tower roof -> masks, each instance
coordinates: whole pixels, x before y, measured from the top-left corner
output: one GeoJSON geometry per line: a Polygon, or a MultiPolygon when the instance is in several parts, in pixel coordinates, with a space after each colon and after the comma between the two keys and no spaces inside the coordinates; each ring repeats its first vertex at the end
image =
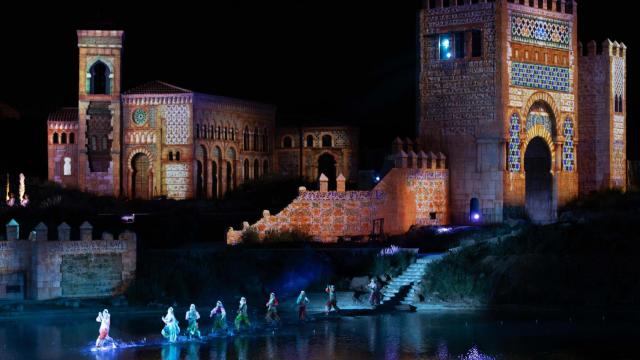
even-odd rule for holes
{"type": "Polygon", "coordinates": [[[133,88],[129,90],[124,93],[125,95],[138,94],[173,94],[192,93],[193,91],[175,86],[158,80],[154,80],[138,86],[133,88]]]}
{"type": "Polygon", "coordinates": [[[78,121],[78,108],[73,108],[67,107],[69,108],[61,108],[50,113],[47,120],[50,121],[78,121]]]}

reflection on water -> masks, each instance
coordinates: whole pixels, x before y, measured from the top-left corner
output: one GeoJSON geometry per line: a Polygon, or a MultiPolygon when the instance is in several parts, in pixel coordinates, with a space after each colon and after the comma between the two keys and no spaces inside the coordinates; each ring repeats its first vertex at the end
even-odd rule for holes
{"type": "Polygon", "coordinates": [[[556,358],[603,358],[634,357],[632,336],[634,320],[605,321],[598,319],[569,320],[560,316],[540,321],[536,315],[515,318],[503,315],[475,313],[421,313],[333,319],[321,319],[305,324],[290,322],[277,329],[259,328],[250,333],[168,345],[159,334],[162,325],[158,324],[157,316],[119,316],[115,311],[112,317],[111,335],[121,342],[121,348],[96,352],[88,351],[94,341],[97,329],[90,315],[75,315],[71,318],[55,317],[0,321],[0,360],[42,359],[143,360],[150,359],[174,360],[235,359],[389,359],[480,360],[556,358]]]}

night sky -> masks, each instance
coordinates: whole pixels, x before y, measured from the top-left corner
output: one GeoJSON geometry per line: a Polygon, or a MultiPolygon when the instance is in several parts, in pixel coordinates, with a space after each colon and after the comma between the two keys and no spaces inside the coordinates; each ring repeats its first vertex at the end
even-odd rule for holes
{"type": "MultiPolygon", "coordinates": [[[[196,91],[272,103],[278,107],[277,125],[296,124],[347,124],[359,126],[361,131],[362,168],[374,167],[395,136],[414,136],[417,80],[416,25],[417,1],[393,2],[394,6],[377,7],[370,2],[348,2],[323,1],[297,5],[216,7],[209,5],[201,8],[182,2],[144,6],[130,4],[118,6],[111,2],[85,2],[71,10],[33,5],[28,9],[3,7],[0,24],[0,101],[18,110],[22,118],[17,122],[4,121],[2,134],[0,172],[23,172],[31,176],[46,177],[46,119],[48,112],[63,106],[77,106],[77,86],[78,66],[76,29],[124,29],[125,33],[122,75],[124,90],[151,80],[161,80],[196,91]],[[367,149],[380,149],[367,155],[367,149]]],[[[607,2],[579,1],[579,39],[584,42],[594,39],[599,42],[608,37],[623,42],[629,47],[628,64],[628,106],[629,158],[638,159],[638,142],[632,139],[639,135],[636,83],[638,70],[637,56],[640,46],[631,24],[636,20],[632,2],[607,2]]]]}

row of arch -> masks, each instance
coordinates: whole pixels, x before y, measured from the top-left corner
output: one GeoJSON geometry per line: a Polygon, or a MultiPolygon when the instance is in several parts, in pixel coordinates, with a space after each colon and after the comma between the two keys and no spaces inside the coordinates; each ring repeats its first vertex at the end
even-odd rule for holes
{"type": "Polygon", "coordinates": [[[248,126],[245,126],[243,133],[243,150],[248,151],[252,150],[255,151],[262,151],[266,152],[269,151],[268,131],[265,127],[261,133],[257,127],[256,127],[253,132],[250,132],[248,126]]]}
{"type": "Polygon", "coordinates": [[[222,126],[216,126],[209,124],[196,124],[196,139],[207,139],[224,140],[228,140],[235,141],[237,136],[238,130],[232,127],[222,126]]]}
{"type": "MultiPolygon", "coordinates": [[[[321,147],[333,147],[333,136],[326,134],[321,137],[321,141],[320,143],[321,147]]],[[[287,135],[283,137],[281,144],[282,148],[293,148],[294,141],[292,136],[287,135]]],[[[314,137],[312,135],[308,135],[305,137],[304,146],[307,147],[315,147],[314,137]]]]}
{"type": "Polygon", "coordinates": [[[75,142],[75,133],[73,132],[61,132],[63,133],[54,132],[52,136],[52,143],[55,144],[74,144],[75,142]]]}

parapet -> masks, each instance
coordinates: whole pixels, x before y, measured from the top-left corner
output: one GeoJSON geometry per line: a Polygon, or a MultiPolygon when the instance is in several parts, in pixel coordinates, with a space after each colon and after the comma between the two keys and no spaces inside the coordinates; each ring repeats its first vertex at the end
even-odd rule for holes
{"type": "Polygon", "coordinates": [[[446,169],[446,157],[442,152],[435,153],[431,151],[425,152],[422,148],[421,142],[418,140],[405,139],[404,141],[397,137],[393,142],[393,152],[394,168],[401,168],[428,169],[446,169]]]}
{"type": "MultiPolygon", "coordinates": [[[[574,14],[577,10],[577,2],[573,0],[545,0],[541,1],[537,0],[507,0],[507,2],[524,6],[528,6],[532,8],[567,14],[574,14]]],[[[449,8],[472,6],[480,4],[495,3],[497,0],[422,0],[422,8],[430,10],[434,9],[449,8]]]]}
{"type": "MultiPolygon", "coordinates": [[[[111,233],[103,232],[100,239],[95,238],[93,235],[93,227],[87,220],[78,227],[80,238],[75,240],[71,240],[72,228],[68,224],[64,222],[58,225],[56,229],[58,232],[58,241],[75,241],[104,240],[114,240],[114,236],[111,233]]],[[[20,240],[20,226],[16,220],[12,219],[9,223],[6,224],[6,239],[9,241],[21,241],[28,240],[37,242],[40,241],[48,241],[48,226],[41,222],[37,224],[24,240],[20,240]]],[[[137,238],[136,233],[126,230],[118,236],[118,240],[136,240],[137,238]]]]}
{"type": "Polygon", "coordinates": [[[612,42],[610,39],[607,39],[598,46],[597,42],[593,40],[587,43],[586,49],[580,41],[578,47],[578,52],[580,56],[587,57],[605,56],[610,57],[617,57],[626,58],[627,52],[627,47],[624,43],[615,41],[612,42]]]}

